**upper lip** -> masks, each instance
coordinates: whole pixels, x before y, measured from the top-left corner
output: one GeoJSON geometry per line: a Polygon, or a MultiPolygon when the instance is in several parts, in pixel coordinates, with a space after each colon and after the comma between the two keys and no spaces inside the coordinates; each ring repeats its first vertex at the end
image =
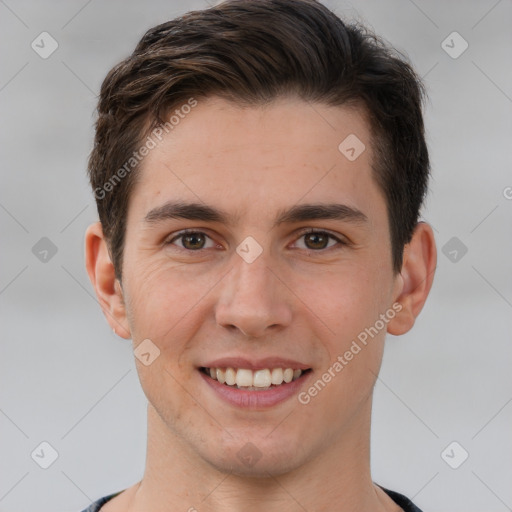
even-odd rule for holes
{"type": "Polygon", "coordinates": [[[200,366],[210,368],[230,368],[258,370],[263,369],[281,368],[285,369],[288,368],[306,370],[312,367],[297,361],[285,358],[275,357],[269,357],[258,359],[248,359],[244,357],[226,357],[213,360],[205,363],[200,366]]]}

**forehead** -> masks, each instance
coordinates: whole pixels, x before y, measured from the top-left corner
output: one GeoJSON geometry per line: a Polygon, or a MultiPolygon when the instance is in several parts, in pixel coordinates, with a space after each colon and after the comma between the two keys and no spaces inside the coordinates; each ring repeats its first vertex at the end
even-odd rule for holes
{"type": "Polygon", "coordinates": [[[149,211],[157,203],[172,199],[180,199],[198,202],[214,203],[220,208],[235,210],[238,214],[253,209],[253,216],[260,216],[268,209],[278,209],[298,202],[341,202],[357,208],[371,210],[384,201],[372,177],[371,164],[370,130],[364,113],[359,109],[344,107],[333,107],[289,97],[280,99],[264,106],[244,107],[223,99],[214,97],[198,100],[196,106],[180,116],[179,121],[147,155],[141,165],[141,175],[132,196],[130,210],[149,211]]]}

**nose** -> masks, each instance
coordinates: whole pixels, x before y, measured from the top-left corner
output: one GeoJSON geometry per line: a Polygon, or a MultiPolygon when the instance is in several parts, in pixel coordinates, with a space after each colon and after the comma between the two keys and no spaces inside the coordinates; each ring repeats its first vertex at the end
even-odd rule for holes
{"type": "Polygon", "coordinates": [[[231,330],[238,330],[247,337],[257,338],[268,334],[270,330],[276,331],[290,324],[292,319],[291,294],[285,283],[279,277],[279,273],[268,266],[268,261],[264,252],[253,263],[248,263],[236,255],[233,270],[229,272],[223,282],[215,312],[217,324],[231,330]]]}

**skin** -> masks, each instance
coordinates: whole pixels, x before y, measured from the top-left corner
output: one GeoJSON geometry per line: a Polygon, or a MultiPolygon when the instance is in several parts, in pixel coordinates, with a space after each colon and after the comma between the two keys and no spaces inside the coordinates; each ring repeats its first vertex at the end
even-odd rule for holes
{"type": "Polygon", "coordinates": [[[372,392],[381,363],[386,332],[400,336],[412,327],[431,289],[436,262],[436,249],[431,226],[419,222],[410,243],[405,248],[401,273],[393,273],[385,198],[372,177],[369,126],[361,110],[307,103],[292,97],[282,98],[267,106],[244,108],[219,98],[204,99],[146,156],[128,211],[122,285],[116,279],[100,223],[91,224],[86,233],[86,268],[108,322],[118,335],[133,340],[133,348],[149,337],[161,353],[148,367],[136,359],[138,375],[148,402],[148,435],[146,469],[142,480],[106,504],[101,511],[224,511],[396,511],[400,508],[372,482],[370,471],[370,425],[372,392]],[[294,397],[264,410],[250,411],[225,403],[204,382],[195,367],[219,357],[239,355],[257,358],[272,356],[288,357],[306,363],[313,369],[312,384],[350,347],[353,340],[399,302],[402,310],[305,406],[294,397]],[[231,225],[203,220],[171,219],[153,225],[143,222],[147,212],[171,199],[205,203],[237,216],[231,225]],[[277,214],[284,209],[307,203],[341,203],[364,212],[367,222],[320,218],[272,227],[277,214]],[[367,148],[355,161],[349,161],[337,147],[350,134],[356,134],[367,148]],[[236,253],[237,246],[251,235],[264,250],[250,265],[236,253]],[[262,457],[250,468],[236,454],[248,441],[255,445],[262,457]],[[189,227],[205,234],[204,244],[174,238],[178,232],[189,227]],[[323,229],[346,243],[341,245],[335,240],[301,235],[300,228],[323,229]]]}

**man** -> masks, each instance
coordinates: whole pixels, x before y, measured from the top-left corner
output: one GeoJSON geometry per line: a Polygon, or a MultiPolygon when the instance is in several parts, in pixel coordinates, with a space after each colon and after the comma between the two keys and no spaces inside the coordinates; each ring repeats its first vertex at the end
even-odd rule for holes
{"type": "Polygon", "coordinates": [[[95,144],[88,165],[101,221],[90,226],[86,234],[86,267],[107,320],[119,337],[132,339],[140,381],[148,402],[147,460],[143,479],[131,487],[96,501],[86,511],[118,512],[233,511],[419,511],[406,497],[372,482],[369,459],[372,394],[381,363],[386,333],[400,335],[410,330],[429,293],[437,260],[432,228],[417,218],[428,185],[429,163],[421,112],[422,84],[402,57],[362,28],[348,25],[315,0],[236,0],[187,15],[149,30],[131,55],[109,72],[101,88],[95,144]]]}

